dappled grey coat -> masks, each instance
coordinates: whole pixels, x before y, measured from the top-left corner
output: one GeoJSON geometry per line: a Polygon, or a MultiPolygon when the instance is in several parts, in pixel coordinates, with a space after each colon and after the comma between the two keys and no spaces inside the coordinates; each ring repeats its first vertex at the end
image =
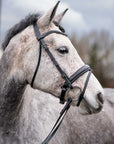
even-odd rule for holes
{"type": "MultiPolygon", "coordinates": [[[[22,110],[20,113],[20,117],[18,118],[18,122],[16,127],[9,133],[4,134],[4,136],[1,131],[0,134],[0,144],[4,144],[1,140],[7,137],[5,144],[38,144],[42,144],[41,143],[50,131],[59,114],[59,113],[63,106],[59,103],[58,99],[48,94],[43,93],[39,91],[35,90],[32,89],[28,86],[25,92],[26,97],[25,104],[23,104],[22,110]]],[[[78,111],[78,108],[74,107],[71,107],[64,120],[62,124],[56,134],[50,142],[50,144],[114,144],[114,89],[105,89],[105,94],[106,98],[104,106],[104,108],[101,113],[85,116],[80,115],[78,111]]]]}

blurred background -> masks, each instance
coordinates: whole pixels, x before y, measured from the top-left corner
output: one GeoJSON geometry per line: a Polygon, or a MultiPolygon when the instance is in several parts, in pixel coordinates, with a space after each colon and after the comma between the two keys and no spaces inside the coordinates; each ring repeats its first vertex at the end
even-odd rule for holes
{"type": "MultiPolygon", "coordinates": [[[[90,65],[93,70],[93,72],[101,83],[103,87],[110,87],[114,88],[114,29],[114,0],[106,0],[108,1],[102,0],[61,0],[60,7],[59,5],[58,13],[62,12],[64,9],[69,8],[69,10],[66,14],[62,22],[62,24],[69,36],[72,42],[76,48],[79,54],[84,61],[86,63],[90,65]]],[[[1,44],[4,39],[5,35],[8,29],[14,25],[16,23],[17,23],[28,14],[38,12],[42,14],[54,6],[57,1],[58,0],[0,0],[0,42],[1,44]]]]}

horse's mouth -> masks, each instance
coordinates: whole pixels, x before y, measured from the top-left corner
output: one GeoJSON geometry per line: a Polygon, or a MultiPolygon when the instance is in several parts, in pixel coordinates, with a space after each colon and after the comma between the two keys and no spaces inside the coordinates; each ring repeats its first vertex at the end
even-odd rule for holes
{"type": "Polygon", "coordinates": [[[103,104],[102,103],[98,103],[98,107],[96,108],[89,105],[88,102],[87,103],[85,99],[84,98],[79,108],[79,111],[82,115],[86,115],[95,114],[101,111],[103,106],[103,104]]]}
{"type": "Polygon", "coordinates": [[[97,113],[101,111],[103,107],[103,104],[100,103],[98,108],[94,109],[92,107],[91,112],[93,113],[97,113]]]}

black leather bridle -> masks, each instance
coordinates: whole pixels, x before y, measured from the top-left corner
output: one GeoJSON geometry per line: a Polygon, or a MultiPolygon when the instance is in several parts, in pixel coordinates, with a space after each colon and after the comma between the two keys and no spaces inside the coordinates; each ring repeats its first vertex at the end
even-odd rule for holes
{"type": "MultiPolygon", "coordinates": [[[[50,51],[46,44],[44,40],[45,37],[49,35],[54,33],[59,34],[61,34],[67,36],[65,33],[55,30],[51,30],[41,35],[38,27],[37,22],[35,22],[33,26],[34,27],[34,31],[37,39],[38,40],[40,45],[38,61],[34,74],[32,79],[31,86],[32,88],[33,86],[36,75],[37,74],[41,59],[42,48],[44,48],[51,60],[57,69],[60,73],[62,77],[65,81],[62,87],[61,87],[62,89],[60,97],[60,103],[64,104],[65,102],[65,95],[68,89],[73,89],[73,87],[72,83],[75,81],[85,73],[89,71],[89,72],[86,79],[83,90],[82,91],[78,99],[77,106],[79,106],[83,98],[85,91],[87,87],[90,76],[92,72],[91,68],[87,65],[82,66],[81,68],[77,70],[74,74],[69,77],[67,75],[62,69],[59,65],[58,63],[50,51]]],[[[58,128],[62,122],[69,108],[72,101],[72,98],[68,98],[66,105],[64,107],[60,113],[60,115],[51,131],[47,137],[42,143],[43,144],[47,144],[49,142],[56,132],[58,128]]]]}

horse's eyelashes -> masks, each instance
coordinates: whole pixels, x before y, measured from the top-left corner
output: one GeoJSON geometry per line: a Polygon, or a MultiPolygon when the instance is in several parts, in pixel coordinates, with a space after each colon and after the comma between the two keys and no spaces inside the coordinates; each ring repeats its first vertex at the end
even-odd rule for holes
{"type": "Polygon", "coordinates": [[[60,54],[67,54],[68,52],[68,48],[65,46],[63,46],[56,49],[60,54]]]}

